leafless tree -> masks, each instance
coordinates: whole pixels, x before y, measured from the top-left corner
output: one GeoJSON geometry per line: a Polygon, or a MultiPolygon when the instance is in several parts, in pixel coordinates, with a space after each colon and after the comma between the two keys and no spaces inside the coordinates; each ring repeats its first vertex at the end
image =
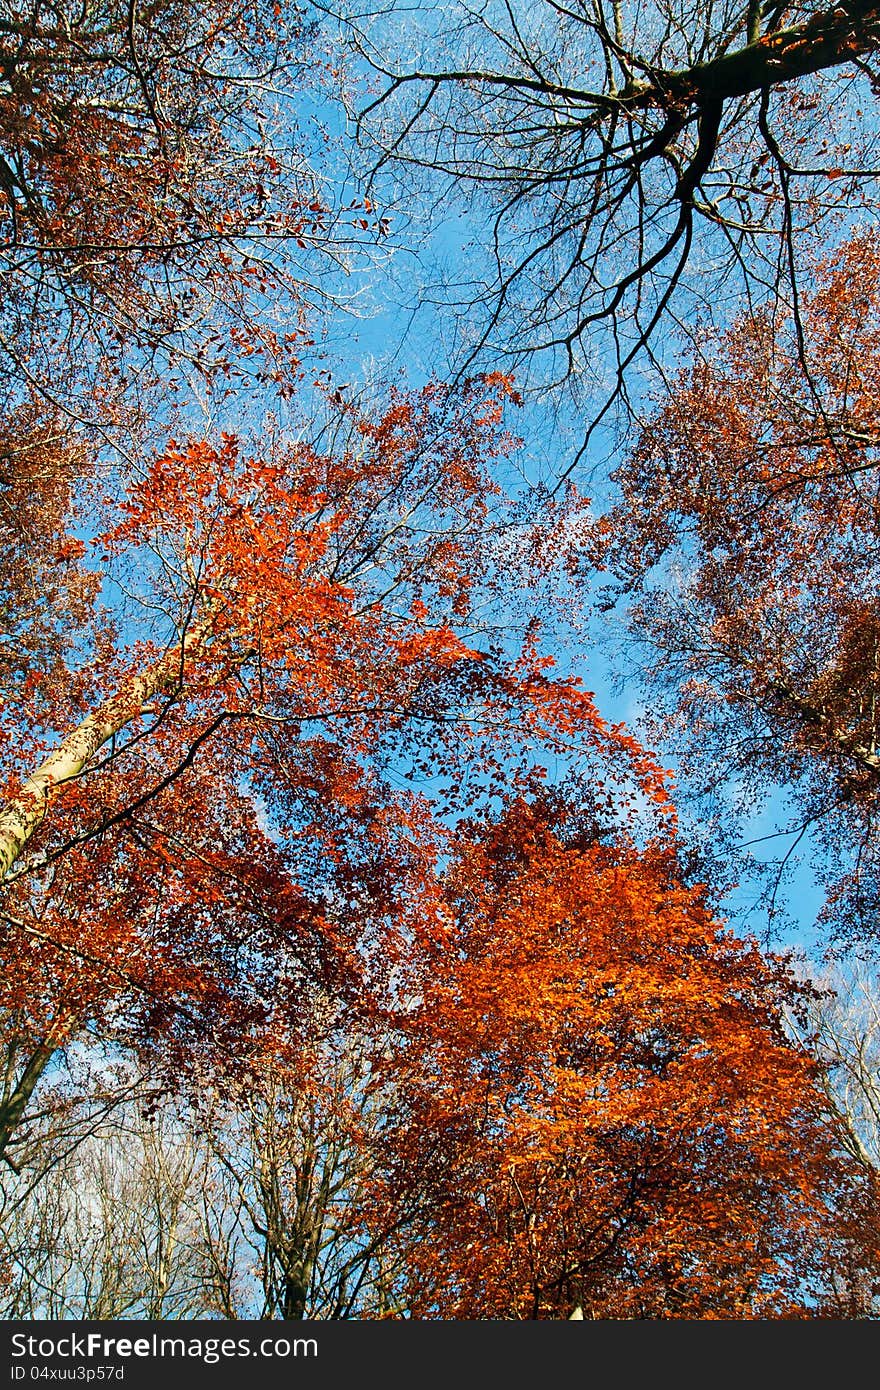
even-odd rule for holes
{"type": "Polygon", "coordinates": [[[391,166],[414,187],[432,189],[441,218],[469,207],[485,252],[445,290],[459,321],[452,354],[466,371],[478,360],[543,363],[533,376],[541,386],[565,378],[591,401],[591,429],[629,394],[633,370],[677,328],[688,331],[723,312],[730,297],[741,307],[782,294],[797,314],[802,250],[877,210],[878,130],[872,115],[880,77],[874,55],[880,38],[880,6],[851,0],[832,7],[772,0],[653,0],[641,6],[619,0],[454,0],[441,6],[411,7],[393,2],[386,7],[351,6],[344,16],[351,41],[371,65],[373,87],[356,112],[361,140],[370,148],[374,171],[391,166]]]}
{"type": "Polygon", "coordinates": [[[841,1221],[839,1251],[830,1269],[832,1294],[827,1313],[837,1318],[880,1317],[880,1290],[867,1275],[862,1257],[866,1249],[877,1249],[880,1239],[880,977],[875,960],[855,959],[831,961],[821,968],[802,968],[808,984],[801,1017],[789,1020],[795,1036],[814,1053],[819,1063],[819,1074],[833,1108],[844,1118],[843,1135],[852,1156],[865,1167],[870,1179],[864,1205],[841,1221]]]}
{"type": "Polygon", "coordinates": [[[47,1074],[7,1156],[0,1221],[0,1315],[20,1319],[187,1318],[338,1319],[385,1316],[398,1310],[412,1204],[391,1203],[383,1183],[382,1130],[389,1090],[376,1071],[375,1039],[355,1028],[336,1027],[327,1008],[319,1044],[275,1058],[218,1090],[209,1079],[176,1095],[159,1091],[133,1070],[82,1045],[77,1075],[47,1074]]]}
{"type": "Polygon", "coordinates": [[[6,1181],[2,1242],[5,1289],[1,1304],[4,1316],[14,1318],[89,1319],[194,1317],[212,1304],[213,1272],[202,1244],[197,1197],[203,1185],[207,1156],[203,1145],[168,1105],[148,1111],[130,1095],[138,1088],[130,1083],[127,1098],[117,1091],[116,1104],[91,1114],[90,1130],[59,1129],[57,1124],[31,1125],[30,1164],[6,1181]]]}
{"type": "Polygon", "coordinates": [[[213,1161],[213,1197],[205,1206],[205,1238],[219,1276],[215,1287],[229,1289],[231,1297],[223,1315],[292,1319],[340,1319],[381,1316],[391,1311],[402,1258],[399,1245],[392,1255],[390,1238],[406,1227],[409,1211],[390,1211],[380,1196],[382,1093],[373,1083],[369,1053],[355,1037],[328,1039],[308,1075],[283,1069],[266,1071],[257,1084],[240,1093],[233,1108],[218,1109],[205,1129],[213,1161]],[[241,1271],[251,1270],[251,1283],[241,1277],[241,1271]]]}
{"type": "Polygon", "coordinates": [[[823,1065],[827,1090],[836,1107],[846,1119],[851,1154],[880,1174],[880,976],[875,966],[863,959],[833,963],[815,973],[816,993],[809,996],[806,1014],[798,1030],[802,1038],[809,1038],[813,1049],[823,1065]]]}

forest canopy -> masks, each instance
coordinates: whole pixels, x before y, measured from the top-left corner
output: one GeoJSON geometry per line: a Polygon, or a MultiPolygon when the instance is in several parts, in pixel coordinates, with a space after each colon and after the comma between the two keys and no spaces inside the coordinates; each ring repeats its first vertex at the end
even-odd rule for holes
{"type": "Polygon", "coordinates": [[[9,0],[0,6],[0,342],[4,408],[0,439],[0,1301],[5,1319],[857,1319],[878,1317],[880,1250],[877,1017],[878,543],[876,380],[880,255],[876,218],[880,13],[870,5],[465,4],[345,9],[275,3],[9,0]]]}

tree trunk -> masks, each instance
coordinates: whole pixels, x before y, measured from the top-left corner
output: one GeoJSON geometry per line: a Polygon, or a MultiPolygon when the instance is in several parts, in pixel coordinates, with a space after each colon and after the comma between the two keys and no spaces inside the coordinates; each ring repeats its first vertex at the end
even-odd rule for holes
{"type": "Polygon", "coordinates": [[[77,778],[99,750],[140,713],[145,703],[161,692],[178,690],[182,684],[184,662],[204,640],[214,614],[210,615],[190,632],[184,639],[144,672],[129,678],[120,690],[84,719],[44,760],[38,769],[27,778],[21,789],[0,814],[0,884],[7,875],[31,837],[39,827],[64,784],[77,778]]]}

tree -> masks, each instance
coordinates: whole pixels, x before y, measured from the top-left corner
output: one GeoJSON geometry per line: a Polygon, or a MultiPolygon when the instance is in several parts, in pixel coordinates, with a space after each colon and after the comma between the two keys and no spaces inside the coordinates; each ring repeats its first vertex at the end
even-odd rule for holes
{"type": "Polygon", "coordinates": [[[388,1315],[406,1256],[392,1238],[407,1226],[412,1210],[405,1204],[388,1213],[376,1196],[385,1160],[384,1127],[390,1090],[378,1078],[376,1060],[381,1045],[375,1029],[353,1024],[346,1012],[325,998],[314,1013],[309,1038],[291,1064],[269,1067],[209,1113],[206,1130],[213,1171],[213,1192],[205,1207],[205,1244],[216,1253],[216,1267],[227,1269],[225,1316],[295,1319],[379,1318],[388,1315]]]}
{"type": "Polygon", "coordinates": [[[878,1034],[880,1030],[880,1009],[876,970],[862,961],[849,966],[838,963],[816,973],[817,991],[808,1010],[806,1033],[826,1070],[829,1090],[846,1122],[852,1154],[870,1168],[880,1171],[880,1056],[878,1052],[878,1034]]]}
{"type": "MultiPolygon", "coordinates": [[[[292,97],[312,35],[295,7],[40,1],[0,18],[0,200],[5,278],[0,340],[7,381],[0,453],[0,1023],[5,1065],[0,1101],[5,1267],[29,1275],[5,1305],[29,1316],[503,1316],[802,1316],[871,1313],[877,1274],[876,1177],[830,1104],[821,1067],[784,1032],[783,1011],[804,997],[782,965],[724,932],[680,847],[663,769],[540,649],[545,594],[564,607],[584,543],[637,584],[674,546],[648,525],[622,539],[623,508],[592,529],[578,493],[515,504],[500,488],[513,384],[497,369],[362,407],[326,388],[324,433],[302,412],[298,437],[270,417],[236,434],[192,433],[174,402],[186,378],[206,383],[214,402],[250,374],[293,416],[309,294],[289,251],[339,250],[339,225],[307,170],[292,97]],[[81,1094],[58,1078],[95,1059],[81,1094]],[[72,1195],[43,1181],[53,1170],[78,1186],[72,1195]]],[[[794,547],[754,532],[795,620],[818,593],[837,666],[803,690],[762,668],[756,678],[794,710],[807,780],[833,773],[835,804],[871,805],[874,715],[852,710],[854,681],[874,678],[871,515],[822,487],[869,477],[874,439],[861,308],[872,301],[870,238],[847,247],[830,269],[846,285],[805,296],[797,274],[802,238],[856,198],[874,138],[842,157],[861,84],[872,84],[876,12],[853,1],[831,14],[710,8],[704,35],[692,42],[689,17],[546,6],[524,30],[514,11],[464,13],[466,30],[500,54],[498,67],[392,72],[365,121],[426,90],[383,158],[404,156],[500,190],[493,233],[499,292],[480,354],[523,292],[517,355],[539,320],[570,374],[591,323],[614,325],[613,396],[688,289],[699,229],[723,287],[730,268],[779,292],[769,314],[737,329],[754,372],[763,324],[780,410],[759,426],[758,451],[783,439],[773,494],[798,496],[794,547]],[[805,101],[832,101],[841,131],[801,147],[805,101]],[[762,145],[745,189],[734,168],[753,121],[762,145]],[[782,250],[754,254],[774,209],[782,250]],[[509,263],[510,232],[538,239],[509,263]]],[[[650,427],[623,482],[628,504],[655,474],[650,427]]],[[[388,229],[367,192],[339,214],[370,238],[388,229]]],[[[686,474],[662,521],[700,511],[686,474]]],[[[734,580],[747,572],[741,534],[730,546],[734,580]]],[[[723,611],[758,632],[759,610],[723,611]]]]}
{"type": "Polygon", "coordinates": [[[70,527],[73,492],[87,471],[88,455],[61,420],[31,400],[5,417],[0,446],[0,699],[11,698],[36,669],[62,682],[64,661],[77,641],[87,634],[97,579],[81,566],[83,546],[70,527]]]}
{"type": "Polygon", "coordinates": [[[427,17],[419,9],[352,13],[346,24],[355,46],[385,83],[361,102],[360,129],[379,166],[391,164],[418,185],[423,174],[444,179],[438,205],[445,211],[484,196],[485,217],[477,234],[487,250],[488,266],[458,274],[459,359],[521,365],[536,350],[548,357],[546,376],[574,379],[589,392],[601,389],[594,425],[625,392],[630,368],[642,352],[659,348],[666,329],[717,313],[732,293],[761,298],[771,284],[798,310],[803,239],[834,237],[848,216],[872,215],[877,131],[863,116],[873,105],[880,15],[875,5],[849,0],[835,8],[770,2],[629,5],[620,0],[542,0],[538,3],[473,5],[463,0],[427,17]]]}
{"type": "Polygon", "coordinates": [[[154,432],[157,412],[167,421],[176,390],[189,378],[202,387],[237,370],[292,385],[297,354],[308,333],[302,318],[303,300],[316,299],[323,252],[344,260],[357,234],[353,216],[329,210],[304,152],[306,138],[288,94],[318,80],[322,63],[309,46],[315,34],[295,4],[242,4],[235,0],[165,0],[146,6],[123,0],[102,0],[84,5],[67,0],[34,0],[0,15],[0,270],[4,282],[0,350],[9,407],[34,392],[72,423],[95,428],[136,458],[130,435],[135,423],[154,432]]]}
{"type": "Polygon", "coordinates": [[[316,987],[365,1011],[393,968],[414,903],[429,904],[448,819],[507,785],[543,755],[609,761],[622,788],[662,787],[662,775],[623,732],[606,729],[587,694],[570,682],[551,680],[533,642],[509,657],[479,628],[506,554],[501,542],[512,517],[487,476],[487,459],[506,447],[501,419],[506,383],[474,382],[462,394],[431,385],[414,398],[397,398],[379,420],[353,419],[356,448],[327,456],[304,444],[283,444],[265,459],[246,457],[235,439],[173,447],[152,462],[119,509],[112,506],[94,556],[126,600],[114,613],[96,614],[94,646],[70,651],[65,681],[35,669],[3,710],[1,730],[7,800],[0,817],[5,969],[0,1002],[17,1068],[0,1115],[0,1148],[8,1150],[51,1056],[88,1030],[148,1059],[157,1077],[247,1065],[288,1045],[316,987]]]}
{"type": "Polygon", "coordinates": [[[558,795],[511,801],[497,820],[476,823],[459,839],[446,886],[444,929],[420,952],[418,1002],[401,1020],[397,1100],[386,1140],[396,1162],[390,1190],[391,1205],[420,1190],[415,1224],[402,1233],[408,1254],[401,1299],[415,1317],[466,1318],[631,1318],[820,1317],[845,1280],[877,1283],[876,1224],[847,1225],[848,1215],[875,1211],[876,1177],[850,1158],[840,1122],[826,1102],[816,1064],[784,1031],[783,1005],[798,1007],[799,990],[787,969],[725,931],[709,911],[703,888],[684,887],[669,840],[640,849],[558,795]]]}
{"type": "MultiPolygon", "coordinates": [[[[326,996],[310,1008],[308,1030],[303,1028],[304,1001],[292,1023],[287,1049],[263,1057],[247,1074],[203,1070],[195,1088],[186,1081],[171,1088],[88,1045],[77,1049],[71,1078],[55,1075],[41,1090],[41,1105],[16,1137],[17,1171],[4,1177],[0,1218],[0,1306],[7,1318],[338,1318],[383,1316],[386,1287],[401,1255],[387,1252],[388,1234],[372,1219],[378,1208],[371,1191],[382,1157],[383,1094],[370,1065],[378,1040],[357,1032],[346,1009],[326,996]]],[[[407,1213],[397,1212],[392,1227],[404,1226],[407,1213]]]]}
{"type": "MultiPolygon", "coordinates": [[[[204,1144],[165,1108],[148,1113],[132,1100],[114,1107],[74,1149],[55,1149],[52,1181],[34,1185],[26,1174],[12,1181],[9,1208],[4,1214],[0,1251],[10,1275],[1,1307],[6,1318],[96,1319],[141,1318],[151,1320],[194,1317],[211,1308],[212,1272],[202,1237],[198,1192],[209,1181],[204,1144]]],[[[47,1151],[54,1147],[51,1134],[44,1135],[47,1151]]]]}
{"type": "Polygon", "coordinates": [[[631,598],[631,632],[647,647],[646,670],[653,689],[667,700],[683,761],[710,811],[737,784],[750,803],[778,785],[790,794],[789,856],[812,828],[822,826],[818,868],[829,890],[825,915],[847,936],[874,935],[877,897],[878,682],[877,645],[877,415],[875,393],[880,274],[876,236],[866,231],[817,268],[814,291],[804,297],[799,321],[774,304],[741,319],[725,336],[706,338],[645,427],[617,477],[622,499],[597,526],[593,556],[613,573],[608,602],[625,591],[631,598]]]}
{"type": "MultiPolygon", "coordinates": [[[[817,987],[809,996],[807,1010],[799,1020],[791,1020],[794,1033],[803,1039],[820,1061],[822,1083],[842,1121],[844,1142],[855,1161],[862,1164],[876,1186],[880,1163],[880,1070],[877,1043],[879,1014],[876,969],[864,960],[845,962],[838,961],[819,967],[804,965],[803,969],[817,987]]],[[[832,1290],[827,1303],[832,1316],[840,1318],[859,1316],[864,1309],[876,1309],[879,1286],[849,1261],[844,1253],[843,1263],[832,1271],[832,1290]]],[[[878,1214],[875,1204],[855,1217],[863,1226],[844,1233],[857,1242],[876,1238],[878,1214]]]]}
{"type": "Polygon", "coordinates": [[[40,1186],[17,1174],[4,1230],[4,1249],[17,1270],[7,1304],[11,1316],[297,1317],[873,1317],[878,1270],[876,1170],[855,1145],[851,1120],[828,1103],[835,1078],[788,1034],[782,1012],[792,1010],[807,1043],[825,998],[724,930],[707,908],[705,890],[684,887],[668,836],[642,848],[611,830],[598,796],[590,812],[579,787],[577,809],[557,791],[513,799],[499,817],[462,826],[434,900],[410,900],[410,937],[384,990],[384,1008],[359,1017],[325,995],[304,1021],[291,1013],[289,1048],[216,1087],[208,1072],[199,1092],[116,1106],[100,1117],[84,1143],[57,1156],[56,1183],[40,1186]]]}

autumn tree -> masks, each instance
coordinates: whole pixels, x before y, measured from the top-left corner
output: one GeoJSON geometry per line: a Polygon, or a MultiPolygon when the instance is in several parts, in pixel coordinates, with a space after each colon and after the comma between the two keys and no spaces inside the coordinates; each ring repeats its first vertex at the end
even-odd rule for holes
{"type": "Polygon", "coordinates": [[[873,213],[877,131],[868,114],[874,107],[880,14],[874,5],[851,0],[833,8],[811,3],[626,4],[623,0],[554,0],[476,5],[463,0],[424,13],[417,8],[324,6],[342,16],[355,50],[369,64],[371,81],[357,110],[360,133],[375,170],[393,168],[411,198],[428,190],[436,208],[465,212],[487,259],[463,257],[443,295],[457,328],[455,363],[482,358],[525,367],[536,350],[545,358],[535,384],[568,377],[592,403],[594,422],[626,391],[630,368],[644,351],[659,350],[667,330],[722,311],[732,296],[761,299],[772,284],[796,311],[803,285],[801,255],[812,239],[834,238],[847,217],[873,213]]]}
{"type": "Polygon", "coordinates": [[[0,272],[4,284],[0,344],[7,408],[33,392],[72,422],[111,439],[132,461],[138,450],[125,435],[168,419],[176,391],[187,381],[198,390],[237,371],[292,385],[298,353],[310,330],[302,319],[303,302],[318,303],[322,270],[347,258],[359,233],[352,213],[330,207],[308,159],[309,136],[291,95],[319,85],[323,63],[313,27],[294,4],[241,4],[234,0],[164,0],[146,7],[120,0],[83,5],[62,0],[36,0],[26,5],[7,4],[0,18],[0,272]]]}
{"type": "Polygon", "coordinates": [[[112,1112],[92,1141],[60,1161],[67,1181],[33,1190],[6,1225],[6,1245],[28,1277],[15,1284],[16,1316],[184,1316],[492,1318],[873,1317],[878,1264],[875,1175],[852,1150],[849,1128],[828,1101],[827,1072],[787,1032],[782,1011],[793,1009],[805,1037],[822,997],[723,929],[708,909],[704,890],[685,887],[668,833],[641,849],[614,830],[601,796],[578,791],[576,806],[535,783],[530,795],[511,800],[500,817],[461,826],[433,890],[410,900],[408,940],[376,1010],[354,1038],[351,1011],[323,999],[302,1045],[249,1081],[210,1092],[112,1112]]]}
{"type": "Polygon", "coordinates": [[[650,420],[617,476],[622,498],[599,524],[590,558],[611,571],[607,602],[628,593],[636,658],[671,717],[665,726],[680,754],[683,784],[700,796],[703,816],[739,790],[747,805],[760,802],[770,787],[782,787],[790,797],[781,860],[817,834],[817,869],[828,889],[826,914],[848,938],[875,934],[878,772],[877,683],[877,416],[875,394],[880,263],[875,235],[866,231],[817,268],[814,290],[804,298],[799,322],[774,302],[740,320],[726,336],[706,338],[650,420]]]}
{"type": "Polygon", "coordinates": [[[782,1008],[798,1002],[798,986],[786,970],[725,930],[712,914],[703,889],[684,886],[669,838],[642,848],[602,827],[602,816],[547,794],[510,801],[499,818],[474,824],[459,839],[446,883],[442,926],[420,951],[418,1002],[401,1019],[400,1090],[387,1137],[397,1162],[391,1180],[392,1203],[421,1187],[421,1203],[408,1239],[402,1301],[416,1318],[590,1318],[779,1318],[820,1316],[847,1259],[868,1285],[876,1281],[878,1249],[871,1225],[843,1230],[846,1214],[873,1209],[875,1181],[849,1156],[839,1121],[827,1102],[814,1061],[786,1033],[782,1008]]]}
{"type": "Polygon", "coordinates": [[[82,567],[83,542],[73,534],[71,513],[74,492],[88,469],[87,451],[73,437],[65,421],[32,399],[5,416],[0,446],[0,699],[12,698],[35,669],[62,682],[64,666],[78,640],[86,639],[97,580],[82,567]]]}
{"type": "Polygon", "coordinates": [[[615,764],[622,795],[662,783],[662,775],[623,732],[607,729],[578,685],[551,679],[533,641],[509,655],[493,639],[487,619],[507,556],[503,541],[512,516],[487,473],[493,456],[506,447],[501,415],[506,384],[474,381],[462,394],[434,385],[412,398],[397,398],[379,420],[355,419],[353,446],[335,457],[284,441],[265,459],[246,456],[235,439],[173,447],[152,462],[120,508],[111,506],[92,556],[125,601],[96,619],[94,642],[71,651],[65,681],[35,668],[3,710],[6,806],[0,815],[4,972],[0,1003],[15,1064],[0,1118],[0,1140],[7,1153],[52,1055],[88,1032],[138,1054],[148,1071],[180,1079],[192,1068],[246,1068],[274,1038],[293,1040],[317,986],[366,1009],[402,951],[401,921],[433,883],[445,823],[547,757],[595,758],[615,764]]]}
{"type": "Polygon", "coordinates": [[[697,291],[740,283],[752,310],[713,352],[703,348],[619,475],[624,503],[594,525],[578,493],[513,502],[501,489],[513,382],[494,369],[361,408],[327,387],[323,436],[301,412],[298,435],[239,406],[239,434],[193,435],[174,402],[188,381],[222,398],[249,374],[290,411],[314,293],[293,253],[343,255],[349,232],[385,235],[370,187],[336,215],[308,169],[295,96],[323,62],[296,7],[161,0],[151,6],[35,2],[0,16],[0,356],[6,369],[0,452],[0,1013],[0,1169],[8,1269],[32,1269],[33,1293],[6,1303],[30,1316],[238,1316],[242,1249],[257,1255],[260,1316],[787,1317],[870,1312],[877,1273],[876,1173],[855,1154],[816,1063],[782,1026],[804,994],[783,967],[723,930],[677,836],[665,773],[623,726],[607,726],[577,680],[554,675],[539,621],[568,601],[585,557],[637,590],[667,566],[637,615],[665,689],[678,685],[680,652],[702,625],[700,682],[679,703],[695,732],[747,728],[738,771],[795,785],[805,826],[823,818],[855,859],[831,886],[830,907],[858,926],[873,904],[874,698],[873,363],[878,263],[870,236],[847,243],[809,294],[797,276],[803,247],[865,198],[875,136],[859,127],[861,93],[875,85],[876,12],[853,1],[832,12],[710,5],[698,36],[690,12],[564,7],[470,11],[431,27],[442,64],[390,67],[370,37],[358,42],[388,80],[360,121],[386,160],[489,188],[494,305],[462,357],[548,348],[562,373],[577,376],[593,325],[612,326],[610,401],[624,392],[628,368],[697,291]],[[138,1108],[122,1105],[126,1082],[70,1097],[58,1070],[88,1052],[137,1077],[138,1108]],[[51,1189],[46,1143],[86,1196],[51,1189]],[[671,570],[681,560],[695,577],[682,624],[671,570]],[[188,1121],[161,1128],[168,1098],[180,1099],[188,1121]],[[177,439],[147,449],[174,416],[177,439]]]}

